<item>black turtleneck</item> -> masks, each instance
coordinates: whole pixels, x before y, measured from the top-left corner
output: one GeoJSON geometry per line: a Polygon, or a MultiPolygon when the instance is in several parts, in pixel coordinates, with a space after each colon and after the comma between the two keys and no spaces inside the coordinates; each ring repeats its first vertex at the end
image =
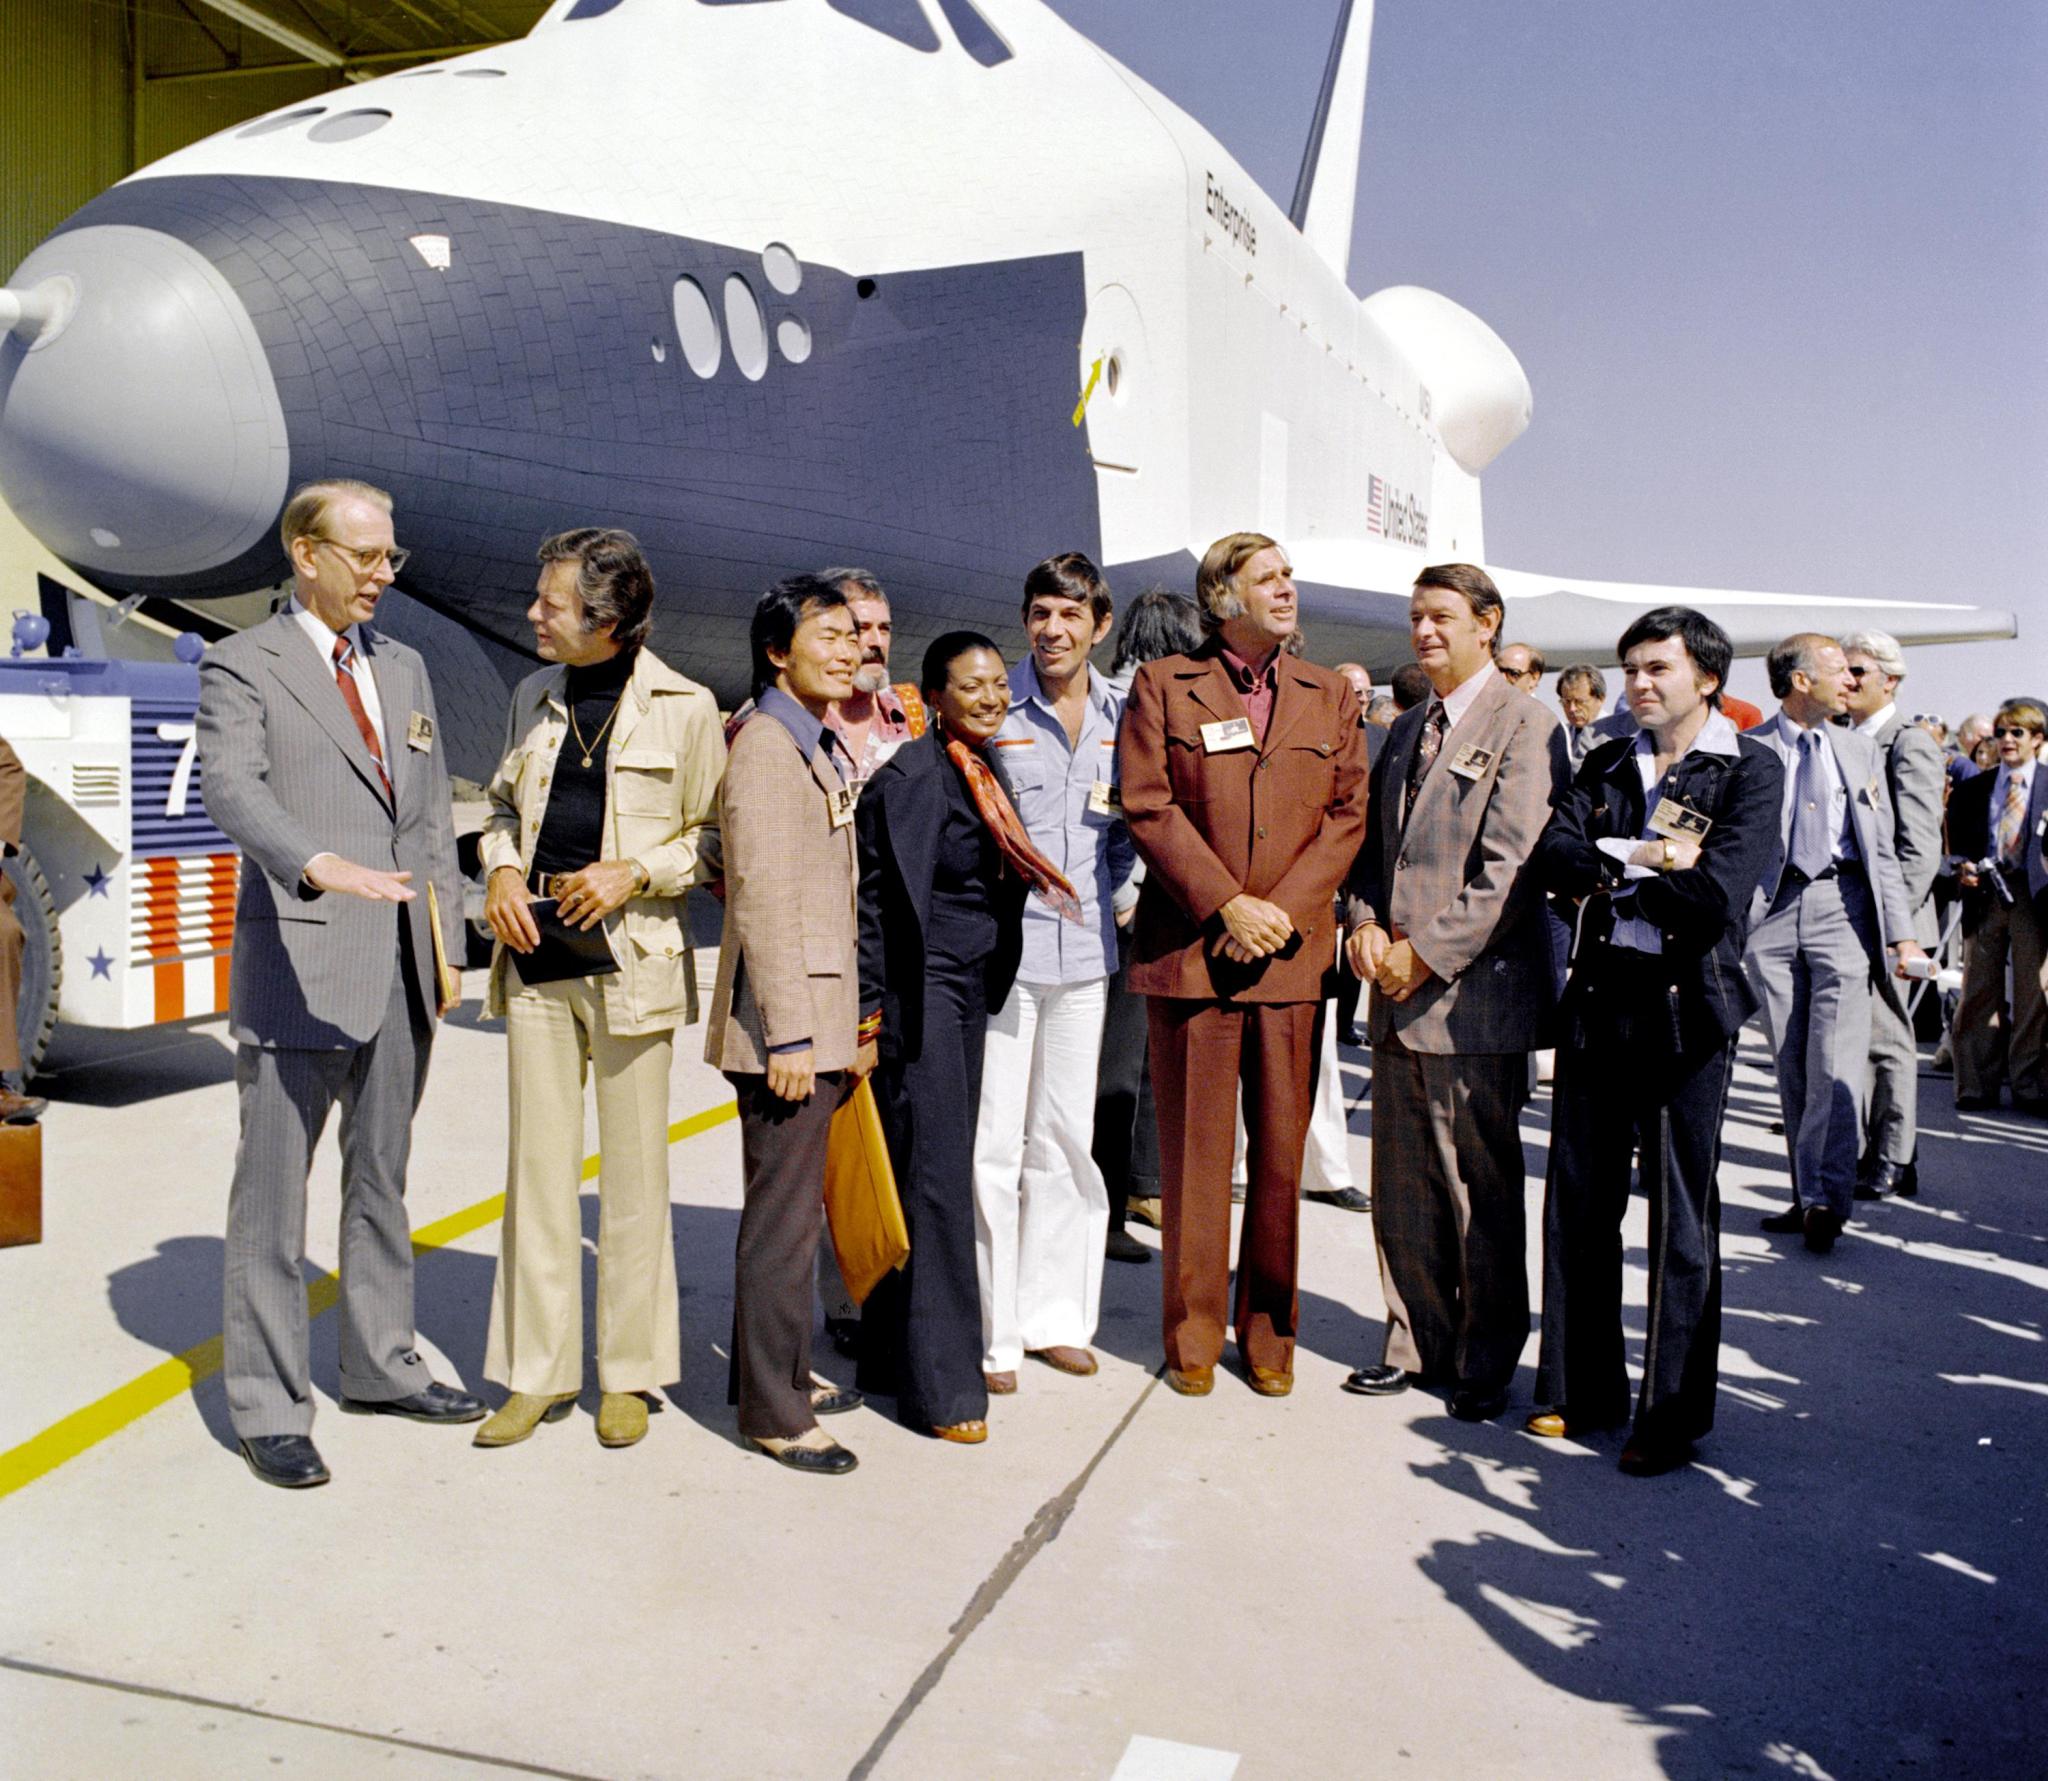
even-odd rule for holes
{"type": "Polygon", "coordinates": [[[602,857],[607,753],[613,743],[618,722],[613,714],[622,700],[637,657],[637,649],[628,649],[600,663],[568,669],[565,698],[574,717],[574,729],[566,731],[550,774],[546,807],[532,862],[536,870],[547,872],[577,871],[602,857]],[[582,766],[583,749],[576,740],[577,732],[592,751],[589,769],[582,766]]]}

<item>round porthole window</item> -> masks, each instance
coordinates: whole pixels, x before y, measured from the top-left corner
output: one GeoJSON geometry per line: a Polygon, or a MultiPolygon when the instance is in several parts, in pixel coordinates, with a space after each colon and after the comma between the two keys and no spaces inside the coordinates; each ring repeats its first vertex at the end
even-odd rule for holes
{"type": "Polygon", "coordinates": [[[259,137],[282,130],[324,114],[327,108],[323,106],[301,107],[269,118],[260,119],[235,133],[240,138],[259,137]]]}
{"type": "Polygon", "coordinates": [[[1123,362],[1120,352],[1113,352],[1108,358],[1105,368],[1105,380],[1107,393],[1114,399],[1118,396],[1123,380],[1123,362]]]}
{"type": "Polygon", "coordinates": [[[812,350],[812,336],[808,325],[798,318],[791,316],[779,320],[776,329],[776,340],[783,357],[792,364],[800,364],[808,360],[812,350]]]}
{"type": "Polygon", "coordinates": [[[726,332],[736,365],[749,380],[758,381],[766,372],[768,361],[768,345],[765,323],[758,300],[744,277],[736,273],[728,275],[723,291],[726,332]]]}
{"type": "Polygon", "coordinates": [[[802,268],[794,253],[782,243],[773,243],[763,250],[762,260],[765,276],[773,289],[783,295],[794,295],[802,284],[802,268]]]}
{"type": "Polygon", "coordinates": [[[356,139],[381,129],[392,120],[392,112],[376,109],[365,109],[343,113],[326,119],[310,128],[309,139],[323,143],[334,143],[356,139]]]}
{"type": "Polygon", "coordinates": [[[684,274],[675,281],[672,300],[673,312],[678,337],[687,363],[700,378],[709,378],[717,372],[722,354],[721,338],[716,317],[706,293],[694,278],[684,274]]]}

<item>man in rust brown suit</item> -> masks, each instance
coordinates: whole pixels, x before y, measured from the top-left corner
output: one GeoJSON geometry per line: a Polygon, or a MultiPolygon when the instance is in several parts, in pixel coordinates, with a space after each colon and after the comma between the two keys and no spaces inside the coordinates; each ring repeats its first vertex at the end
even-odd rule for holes
{"type": "Polygon", "coordinates": [[[1135,677],[1119,741],[1124,815],[1149,869],[1138,907],[1129,988],[1148,997],[1150,1058],[1159,1127],[1164,1248],[1163,1315],[1169,1386],[1186,1396],[1207,1394],[1224,1343],[1236,1085],[1242,1082],[1250,1171],[1232,1323],[1253,1390],[1275,1397],[1290,1391],[1297,1310],[1298,1182],[1310,1112],[1316,1016],[1334,954],[1333,897],[1364,835],[1366,760],[1355,695],[1342,677],[1288,655],[1284,646],[1297,629],[1298,604],[1286,553],[1269,537],[1239,532],[1212,544],[1198,571],[1197,590],[1206,640],[1198,650],[1145,664],[1135,677]]]}

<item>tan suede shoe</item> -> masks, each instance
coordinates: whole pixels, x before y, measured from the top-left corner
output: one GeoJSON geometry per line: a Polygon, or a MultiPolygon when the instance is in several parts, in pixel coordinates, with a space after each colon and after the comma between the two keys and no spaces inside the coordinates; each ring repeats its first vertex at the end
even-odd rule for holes
{"type": "Polygon", "coordinates": [[[575,1403],[577,1394],[531,1394],[515,1392],[478,1430],[472,1444],[484,1448],[497,1448],[515,1444],[530,1437],[541,1422],[557,1422],[569,1414],[575,1403]]]}
{"type": "Polygon", "coordinates": [[[597,1422],[597,1433],[600,1443],[609,1448],[622,1448],[638,1443],[647,1433],[649,1416],[647,1403],[639,1393],[606,1393],[602,1397],[597,1422]]]}

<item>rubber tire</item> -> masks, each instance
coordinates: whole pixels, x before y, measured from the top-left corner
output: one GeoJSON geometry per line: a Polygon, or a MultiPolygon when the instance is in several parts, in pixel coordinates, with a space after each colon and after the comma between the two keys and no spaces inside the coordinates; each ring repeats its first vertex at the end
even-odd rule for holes
{"type": "Polygon", "coordinates": [[[26,933],[20,993],[15,1016],[25,1079],[32,1078],[49,1045],[58,1017],[63,965],[58,913],[47,881],[33,854],[25,848],[5,858],[4,871],[15,887],[14,913],[26,933]]]}

